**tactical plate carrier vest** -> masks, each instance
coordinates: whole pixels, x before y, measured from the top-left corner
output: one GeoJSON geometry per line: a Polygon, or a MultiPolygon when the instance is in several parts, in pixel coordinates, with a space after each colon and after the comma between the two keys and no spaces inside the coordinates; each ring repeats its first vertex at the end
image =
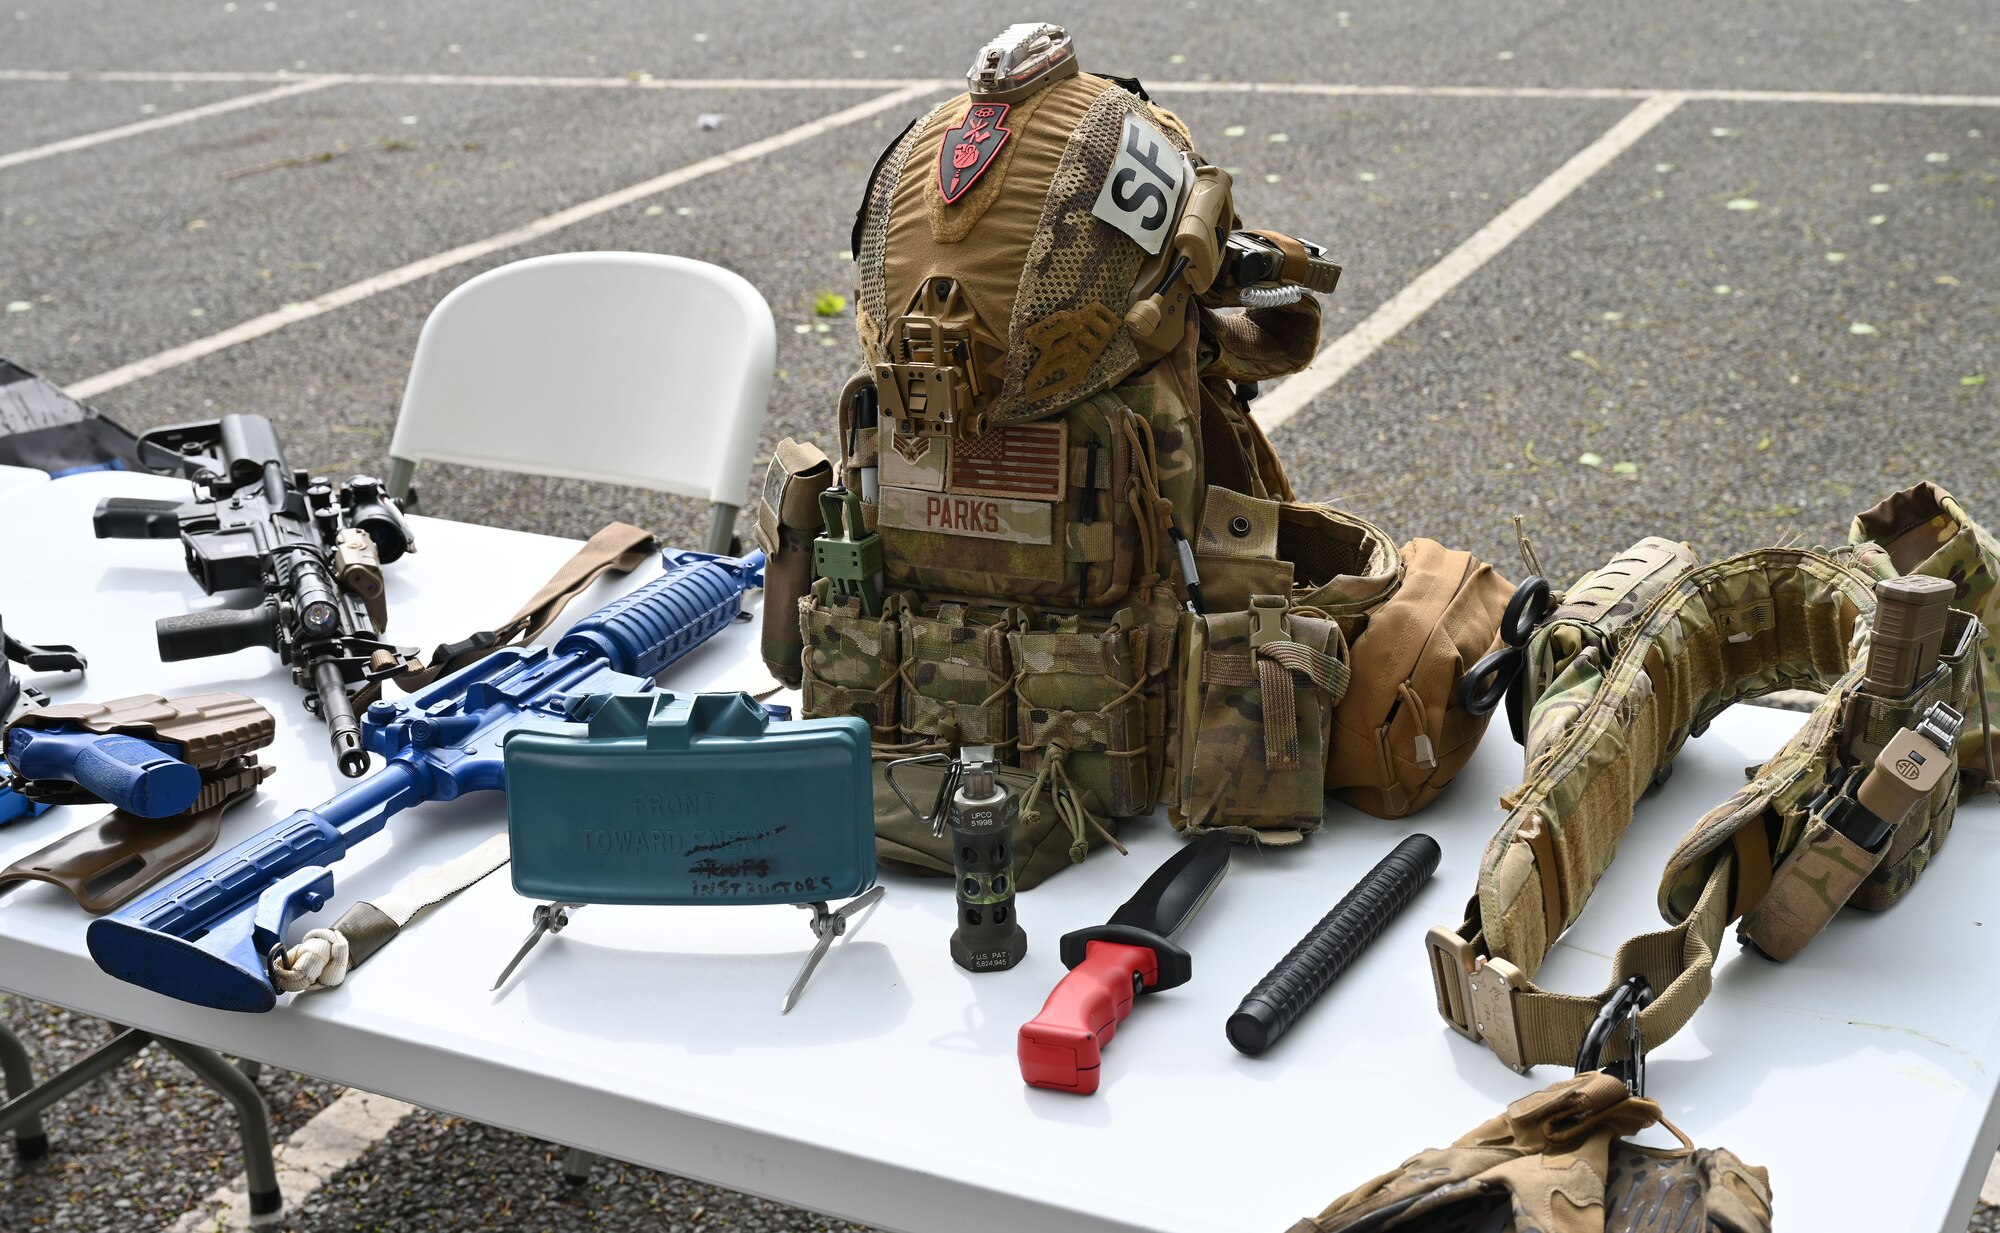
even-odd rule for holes
{"type": "MultiPolygon", "coordinates": [[[[1317,247],[1279,234],[1237,231],[1228,174],[1197,157],[1187,128],[1133,82],[1079,72],[1059,27],[1014,27],[981,54],[964,92],[914,121],[877,162],[856,221],[857,329],[866,364],[841,397],[838,498],[857,511],[853,548],[821,541],[817,581],[800,602],[804,711],[867,718],[882,758],[988,744],[1031,779],[1022,820],[1060,815],[1073,861],[1110,833],[1101,823],[1168,804],[1183,828],[1231,827],[1282,841],[1319,825],[1330,710],[1346,681],[1346,643],[1400,577],[1394,544],[1372,524],[1330,508],[1296,502],[1283,468],[1247,408],[1256,382],[1301,370],[1317,351],[1320,307],[1308,289],[1331,291],[1339,271],[1317,247]],[[1264,722],[1246,727],[1222,692],[1262,699],[1264,722]],[[1211,714],[1226,730],[1177,733],[1185,721],[1211,714]],[[1215,764],[1216,782],[1195,784],[1189,761],[1215,764]],[[1251,754],[1259,774],[1222,776],[1251,754]]],[[[785,504],[784,479],[774,466],[766,510],[785,504]]]]}

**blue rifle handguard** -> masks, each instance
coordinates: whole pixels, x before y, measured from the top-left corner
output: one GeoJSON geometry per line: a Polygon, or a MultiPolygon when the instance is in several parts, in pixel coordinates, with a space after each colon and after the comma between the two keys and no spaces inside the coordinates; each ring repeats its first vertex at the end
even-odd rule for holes
{"type": "Polygon", "coordinates": [[[714,905],[796,904],[858,895],[875,884],[876,857],[869,730],[863,719],[847,717],[776,722],[745,693],[680,695],[660,693],[576,696],[569,705],[576,722],[560,727],[513,731],[505,741],[512,881],[522,896],[575,904],[714,905]]]}
{"type": "Polygon", "coordinates": [[[300,811],[110,916],[93,921],[86,934],[89,951],[103,971],[182,1001],[228,1010],[267,1011],[276,1003],[267,963],[295,918],[322,908],[334,891],[328,866],[406,807],[505,786],[502,746],[509,730],[566,725],[565,699],[572,693],[637,693],[654,689],[653,675],[736,619],[744,590],[760,581],[763,553],[739,559],[696,553],[668,553],[664,575],[580,621],[553,647],[504,648],[401,702],[376,702],[362,725],[365,747],[385,757],[386,766],[315,808],[300,811]]]}

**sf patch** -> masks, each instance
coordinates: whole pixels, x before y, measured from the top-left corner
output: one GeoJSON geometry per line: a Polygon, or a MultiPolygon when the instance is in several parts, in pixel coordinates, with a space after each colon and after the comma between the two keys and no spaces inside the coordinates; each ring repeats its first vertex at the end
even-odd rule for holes
{"type": "Polygon", "coordinates": [[[944,134],[939,157],[939,184],[945,204],[953,204],[969,190],[990,166],[1012,132],[1002,126],[1010,105],[1002,103],[974,102],[969,105],[964,117],[944,134]]]}

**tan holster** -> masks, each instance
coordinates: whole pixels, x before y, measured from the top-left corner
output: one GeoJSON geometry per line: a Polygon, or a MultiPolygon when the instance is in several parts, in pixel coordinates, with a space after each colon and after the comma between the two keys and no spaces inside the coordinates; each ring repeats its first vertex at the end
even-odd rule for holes
{"type": "MultiPolygon", "coordinates": [[[[223,813],[252,794],[274,768],[259,763],[256,753],[274,740],[276,720],[263,706],[238,693],[216,693],[170,699],[142,694],[109,702],[56,705],[23,712],[10,726],[44,727],[75,725],[93,733],[175,744],[180,758],[201,772],[201,789],[192,807],[171,818],[142,818],[117,809],[1,870],[0,885],[36,879],[64,888],[87,912],[109,912],[208,851],[217,838],[223,813]]],[[[52,804],[79,804],[99,800],[79,789],[74,796],[43,795],[52,804]]]]}

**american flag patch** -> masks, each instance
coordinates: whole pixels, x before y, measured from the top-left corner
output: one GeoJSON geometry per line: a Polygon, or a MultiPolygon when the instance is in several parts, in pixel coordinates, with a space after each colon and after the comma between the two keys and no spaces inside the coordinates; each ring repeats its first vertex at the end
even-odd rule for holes
{"type": "Polygon", "coordinates": [[[1044,422],[1003,427],[974,438],[955,441],[952,446],[947,487],[949,492],[1048,501],[1062,500],[1065,492],[1066,424],[1044,422]]]}

